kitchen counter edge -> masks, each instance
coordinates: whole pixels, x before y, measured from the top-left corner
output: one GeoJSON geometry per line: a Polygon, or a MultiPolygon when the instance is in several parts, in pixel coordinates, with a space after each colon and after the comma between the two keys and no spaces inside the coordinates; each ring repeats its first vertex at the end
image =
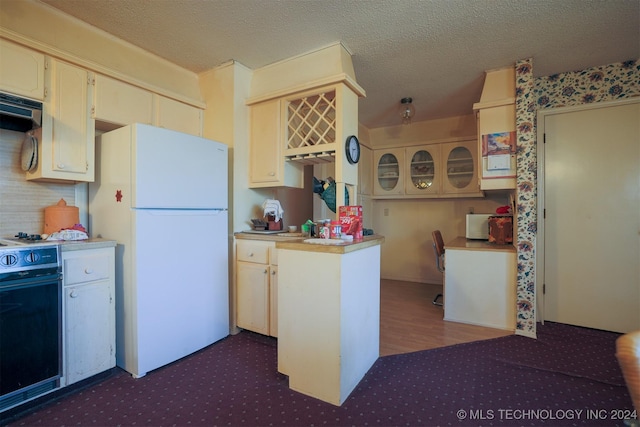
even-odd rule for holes
{"type": "MultiPolygon", "coordinates": [[[[295,236],[285,236],[277,234],[263,234],[240,232],[235,232],[233,236],[237,239],[254,240],[277,242],[282,241],[301,240],[307,237],[295,236]]],[[[286,234],[286,231],[283,231],[279,234],[286,234]]]]}
{"type": "Polygon", "coordinates": [[[382,244],[385,240],[384,236],[378,235],[373,235],[369,236],[365,236],[362,240],[333,245],[329,244],[326,245],[322,244],[305,243],[303,237],[296,240],[280,241],[276,242],[276,249],[282,249],[299,250],[303,251],[321,253],[343,254],[367,248],[373,246],[382,244]]]}
{"type": "Polygon", "coordinates": [[[460,236],[445,244],[445,252],[447,249],[466,250],[480,250],[485,251],[508,252],[516,252],[515,246],[511,244],[506,244],[502,245],[489,242],[485,240],[480,240],[468,239],[464,236],[460,236]]]}
{"type": "Polygon", "coordinates": [[[101,238],[90,238],[90,239],[74,241],[61,241],[57,242],[61,247],[62,252],[82,250],[97,249],[101,248],[114,247],[117,245],[117,241],[101,238]]]}

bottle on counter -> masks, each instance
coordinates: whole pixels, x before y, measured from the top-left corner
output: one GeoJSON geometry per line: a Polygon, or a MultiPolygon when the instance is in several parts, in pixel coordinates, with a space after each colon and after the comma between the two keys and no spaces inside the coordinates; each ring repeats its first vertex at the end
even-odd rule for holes
{"type": "Polygon", "coordinates": [[[322,221],[319,226],[319,230],[318,235],[317,237],[327,239],[331,238],[330,237],[330,229],[331,221],[327,219],[327,220],[322,221]]]}
{"type": "Polygon", "coordinates": [[[340,221],[332,221],[330,224],[330,238],[333,239],[341,239],[342,227],[342,225],[340,221]]]}

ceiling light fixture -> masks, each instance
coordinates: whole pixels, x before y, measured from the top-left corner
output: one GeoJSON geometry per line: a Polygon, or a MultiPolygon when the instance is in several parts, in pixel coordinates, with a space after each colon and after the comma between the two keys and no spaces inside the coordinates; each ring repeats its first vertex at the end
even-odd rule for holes
{"type": "Polygon", "coordinates": [[[412,97],[406,97],[401,99],[401,107],[400,114],[402,119],[402,123],[407,125],[411,123],[412,118],[415,114],[415,109],[412,103],[412,97]]]}

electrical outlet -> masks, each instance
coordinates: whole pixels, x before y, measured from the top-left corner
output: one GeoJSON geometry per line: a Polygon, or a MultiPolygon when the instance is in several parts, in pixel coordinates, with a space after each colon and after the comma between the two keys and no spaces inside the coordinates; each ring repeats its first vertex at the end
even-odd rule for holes
{"type": "Polygon", "coordinates": [[[470,214],[474,214],[474,207],[469,207],[468,209],[468,213],[470,214]]]}

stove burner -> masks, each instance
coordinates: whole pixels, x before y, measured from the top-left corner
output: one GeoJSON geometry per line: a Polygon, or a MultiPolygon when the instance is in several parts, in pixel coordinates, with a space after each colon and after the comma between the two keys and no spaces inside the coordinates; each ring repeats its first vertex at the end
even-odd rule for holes
{"type": "Polygon", "coordinates": [[[30,234],[22,232],[17,232],[19,233],[13,237],[15,237],[19,240],[25,240],[31,242],[37,242],[42,240],[42,238],[40,234],[30,234]]]}

